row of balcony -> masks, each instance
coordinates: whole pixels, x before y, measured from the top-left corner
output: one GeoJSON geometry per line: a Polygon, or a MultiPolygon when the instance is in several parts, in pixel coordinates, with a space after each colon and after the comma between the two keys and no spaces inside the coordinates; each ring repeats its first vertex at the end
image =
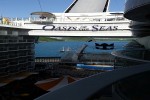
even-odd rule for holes
{"type": "Polygon", "coordinates": [[[34,66],[32,63],[33,62],[26,62],[28,63],[23,63],[15,65],[14,65],[9,66],[8,64],[6,68],[6,66],[2,68],[0,68],[0,78],[2,76],[6,76],[10,74],[12,74],[23,71],[27,71],[31,69],[32,68],[33,70],[34,66]]]}
{"type": "Polygon", "coordinates": [[[3,61],[5,62],[0,61],[0,70],[2,68],[6,68],[12,66],[16,66],[22,64],[30,63],[34,62],[34,59],[29,58],[29,59],[20,60],[16,61],[12,60],[13,61],[3,61]]]}
{"type": "Polygon", "coordinates": [[[18,43],[16,44],[23,43],[34,43],[36,41],[34,39],[28,40],[16,40],[18,39],[14,40],[8,40],[0,39],[0,44],[11,44],[18,43]]]}
{"type": "Polygon", "coordinates": [[[18,56],[23,56],[30,55],[34,55],[35,51],[34,53],[34,50],[29,50],[31,51],[25,51],[23,52],[21,51],[17,52],[19,51],[12,53],[10,52],[9,54],[8,52],[6,53],[0,52],[0,57],[4,57],[15,56],[13,57],[18,56]]]}
{"type": "MultiPolygon", "coordinates": [[[[32,59],[34,55],[29,55],[31,54],[27,55],[19,55],[21,56],[16,55],[12,55],[8,56],[9,55],[5,56],[0,56],[0,61],[6,61],[11,59],[13,59],[11,60],[16,59],[28,58],[32,57],[32,59]]],[[[1,64],[0,63],[0,65],[1,65],[1,64]]]]}
{"type": "Polygon", "coordinates": [[[6,48],[8,47],[0,48],[0,52],[4,52],[13,51],[26,50],[32,50],[33,48],[34,47],[30,47],[26,46],[28,47],[10,47],[6,48]]]}

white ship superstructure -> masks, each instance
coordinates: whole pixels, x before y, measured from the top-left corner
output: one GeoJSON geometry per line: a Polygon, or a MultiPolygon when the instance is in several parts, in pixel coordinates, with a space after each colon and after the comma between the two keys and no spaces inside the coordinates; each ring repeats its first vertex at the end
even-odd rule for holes
{"type": "MultiPolygon", "coordinates": [[[[57,13],[51,14],[51,16],[50,17],[40,18],[41,14],[39,15],[34,15],[32,14],[30,18],[26,19],[17,19],[19,18],[14,19],[10,19],[9,27],[11,25],[14,27],[19,28],[31,30],[27,32],[29,33],[21,33],[22,35],[41,36],[93,36],[106,37],[110,36],[115,37],[124,37],[124,36],[128,37],[132,36],[132,34],[129,27],[130,20],[125,19],[122,12],[105,12],[101,13],[57,13]]],[[[44,14],[48,12],[43,12],[44,14]]],[[[36,12],[34,13],[39,13],[37,12],[36,12]]]]}
{"type": "Polygon", "coordinates": [[[14,18],[7,18],[4,20],[2,20],[2,23],[7,24],[7,25],[3,27],[11,27],[24,29],[28,30],[27,32],[23,32],[19,33],[22,35],[37,36],[59,36],[57,37],[64,36],[89,36],[108,37],[129,37],[133,36],[130,30],[129,26],[130,20],[125,19],[123,16],[123,12],[108,12],[109,8],[110,0],[74,0],[70,6],[63,12],[65,13],[59,13],[39,12],[35,12],[31,13],[31,15],[28,19],[18,18],[12,19],[14,18]]]}

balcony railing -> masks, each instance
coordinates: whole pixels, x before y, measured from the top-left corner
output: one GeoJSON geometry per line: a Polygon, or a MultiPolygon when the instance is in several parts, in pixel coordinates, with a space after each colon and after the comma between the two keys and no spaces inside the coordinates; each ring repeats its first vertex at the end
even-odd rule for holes
{"type": "Polygon", "coordinates": [[[148,63],[150,62],[150,55],[149,57],[150,53],[150,50],[144,49],[137,50],[139,49],[135,50],[137,49],[133,50],[123,50],[111,52],[113,53],[111,54],[117,57],[131,60],[139,62],[143,62],[148,63]]]}
{"type": "Polygon", "coordinates": [[[66,23],[64,22],[69,23],[67,22],[76,23],[80,23],[78,22],[83,23],[81,22],[85,23],[96,22],[94,23],[98,22],[97,23],[101,22],[105,23],[103,22],[114,22],[129,21],[129,20],[123,17],[123,13],[121,12],[111,12],[109,13],[86,13],[88,14],[82,13],[75,13],[77,14],[71,13],[55,13],[53,14],[57,17],[55,19],[53,18],[42,18],[44,19],[37,17],[30,18],[32,17],[27,18],[23,19],[25,18],[7,18],[8,22],[2,22],[1,24],[11,25],[12,26],[22,27],[26,24],[24,23],[66,23]]]}
{"type": "MultiPolygon", "coordinates": [[[[135,75],[140,74],[145,72],[150,71],[150,64],[146,64],[144,65],[133,66],[129,68],[124,68],[118,69],[111,71],[94,75],[80,80],[66,86],[60,88],[56,90],[43,95],[35,99],[36,100],[95,100],[94,96],[99,93],[99,95],[96,95],[100,97],[102,94],[104,89],[109,86],[119,81],[135,75]]],[[[112,99],[117,100],[119,100],[118,99],[114,98],[112,99]]],[[[124,100],[124,98],[121,98],[120,100],[124,100]]]]}

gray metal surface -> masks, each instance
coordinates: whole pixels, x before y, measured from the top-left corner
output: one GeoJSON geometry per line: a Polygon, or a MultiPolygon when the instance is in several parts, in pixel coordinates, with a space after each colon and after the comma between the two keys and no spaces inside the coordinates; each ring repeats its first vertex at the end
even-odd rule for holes
{"type": "Polygon", "coordinates": [[[103,12],[106,4],[108,0],[76,0],[78,1],[74,3],[76,4],[70,6],[68,9],[70,10],[66,10],[67,12],[72,13],[92,13],[99,12],[103,12]]]}

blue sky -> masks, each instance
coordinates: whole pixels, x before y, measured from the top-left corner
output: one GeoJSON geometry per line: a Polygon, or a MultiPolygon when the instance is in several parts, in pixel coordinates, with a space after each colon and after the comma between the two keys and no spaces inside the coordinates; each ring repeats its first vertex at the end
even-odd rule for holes
{"type": "MultiPolygon", "coordinates": [[[[1,16],[10,17],[29,17],[31,12],[39,11],[41,10],[40,7],[38,0],[1,0],[0,5],[0,12],[1,16]]],[[[52,12],[62,12],[71,4],[73,0],[39,0],[41,4],[42,8],[43,11],[52,12]]],[[[110,8],[109,8],[111,12],[118,11],[122,11],[124,10],[124,6],[125,0],[111,0],[110,4],[110,8]]]]}

